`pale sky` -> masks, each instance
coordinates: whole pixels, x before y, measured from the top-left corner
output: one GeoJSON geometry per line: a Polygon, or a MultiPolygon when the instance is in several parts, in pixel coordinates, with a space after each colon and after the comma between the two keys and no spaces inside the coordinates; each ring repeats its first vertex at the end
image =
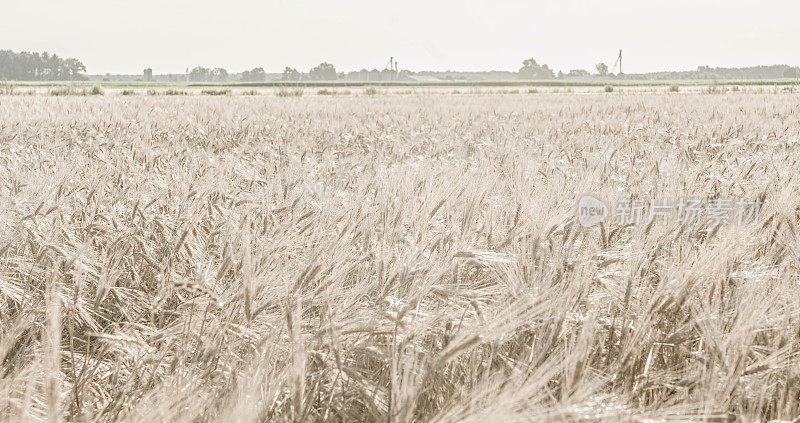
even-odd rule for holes
{"type": "Polygon", "coordinates": [[[597,61],[612,65],[618,49],[623,49],[625,73],[695,69],[698,65],[739,66],[766,64],[800,65],[800,1],[692,1],[648,2],[644,0],[583,1],[575,0],[541,2],[445,0],[368,1],[280,0],[255,1],[155,0],[0,0],[0,49],[55,52],[61,56],[82,59],[90,74],[119,73],[140,73],[144,67],[152,67],[155,73],[182,73],[189,66],[223,67],[232,73],[262,65],[267,72],[281,72],[286,65],[305,71],[325,60],[341,71],[382,68],[393,55],[404,70],[517,70],[525,58],[532,57],[558,71],[581,68],[593,71],[597,61]]]}

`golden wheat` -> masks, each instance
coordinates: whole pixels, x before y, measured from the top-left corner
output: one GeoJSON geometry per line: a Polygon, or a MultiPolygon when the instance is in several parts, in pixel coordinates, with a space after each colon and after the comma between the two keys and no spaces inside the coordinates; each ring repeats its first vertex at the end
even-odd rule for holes
{"type": "Polygon", "coordinates": [[[0,97],[0,419],[17,421],[427,421],[792,419],[800,413],[800,337],[798,149],[800,96],[672,94],[546,96],[496,95],[253,97],[221,96],[0,97]],[[645,198],[697,196],[763,198],[764,206],[756,224],[694,227],[676,222],[582,229],[575,222],[576,198],[587,191],[610,199],[623,192],[645,198]]]}

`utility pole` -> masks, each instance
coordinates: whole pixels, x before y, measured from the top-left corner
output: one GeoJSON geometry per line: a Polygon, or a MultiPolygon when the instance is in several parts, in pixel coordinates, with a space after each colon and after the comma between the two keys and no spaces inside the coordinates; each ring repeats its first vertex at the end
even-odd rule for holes
{"type": "Polygon", "coordinates": [[[394,57],[390,57],[390,59],[385,69],[386,70],[390,71],[390,76],[393,80],[397,79],[398,69],[398,62],[394,60],[394,57]]]}
{"type": "Polygon", "coordinates": [[[622,74],[623,73],[622,66],[622,50],[620,49],[617,56],[616,60],[612,69],[612,73],[618,70],[618,74],[622,74]]]}

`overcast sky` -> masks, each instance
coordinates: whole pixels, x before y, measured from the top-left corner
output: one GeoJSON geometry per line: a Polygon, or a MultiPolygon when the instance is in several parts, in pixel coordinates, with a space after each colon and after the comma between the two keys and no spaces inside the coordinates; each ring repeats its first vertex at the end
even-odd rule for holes
{"type": "Polygon", "coordinates": [[[180,73],[193,66],[224,67],[233,73],[261,65],[268,72],[280,72],[286,65],[305,71],[323,61],[332,63],[340,70],[383,68],[391,55],[397,59],[404,70],[517,70],[524,58],[533,57],[559,71],[580,68],[593,70],[595,64],[602,61],[612,65],[618,49],[623,49],[625,73],[695,69],[698,65],[741,66],[764,64],[800,64],[800,1],[688,1],[652,2],[641,0],[609,0],[605,1],[559,0],[543,2],[443,0],[368,1],[282,0],[253,1],[157,0],[1,0],[0,49],[55,52],[61,56],[82,59],[90,73],[140,73],[144,67],[152,67],[155,73],[180,73]]]}

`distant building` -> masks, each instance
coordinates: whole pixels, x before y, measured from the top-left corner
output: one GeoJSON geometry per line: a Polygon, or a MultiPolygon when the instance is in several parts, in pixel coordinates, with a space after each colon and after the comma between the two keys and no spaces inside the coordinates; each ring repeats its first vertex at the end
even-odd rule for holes
{"type": "Polygon", "coordinates": [[[151,68],[145,68],[143,72],[143,80],[148,82],[151,81],[153,76],[153,72],[151,68]]]}
{"type": "Polygon", "coordinates": [[[343,75],[340,79],[348,81],[369,82],[409,81],[415,80],[411,76],[409,71],[405,70],[400,71],[388,69],[380,70],[376,69],[370,70],[363,69],[360,71],[353,71],[343,75]]]}

